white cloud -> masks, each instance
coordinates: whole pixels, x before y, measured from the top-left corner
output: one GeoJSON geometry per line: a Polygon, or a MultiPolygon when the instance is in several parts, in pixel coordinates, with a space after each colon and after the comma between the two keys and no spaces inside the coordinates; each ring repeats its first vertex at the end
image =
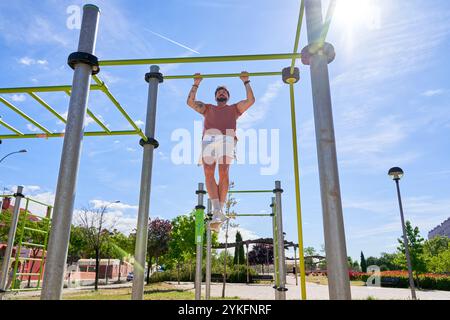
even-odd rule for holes
{"type": "Polygon", "coordinates": [[[127,146],[126,151],[130,152],[134,152],[138,151],[134,148],[128,147],[127,146]]]}
{"type": "Polygon", "coordinates": [[[114,201],[108,201],[96,199],[92,199],[94,200],[90,200],[90,203],[93,207],[95,209],[101,208],[103,206],[109,206],[107,207],[113,210],[138,210],[138,205],[132,205],[121,202],[117,203],[114,203],[114,201]]]}
{"type": "Polygon", "coordinates": [[[27,124],[26,126],[28,130],[32,132],[36,132],[40,130],[39,129],[35,127],[35,126],[31,124],[27,124]]]}
{"type": "Polygon", "coordinates": [[[19,60],[19,61],[21,64],[29,66],[35,63],[35,60],[27,57],[24,57],[19,60]]]}
{"type": "Polygon", "coordinates": [[[15,94],[11,96],[11,100],[15,102],[22,102],[26,100],[26,96],[22,94],[15,94]]]}
{"type": "Polygon", "coordinates": [[[145,122],[141,120],[138,120],[134,121],[137,126],[140,127],[144,126],[145,124],[145,122]]]}
{"type": "Polygon", "coordinates": [[[20,63],[27,66],[36,65],[36,64],[39,65],[43,66],[48,65],[48,61],[43,59],[39,59],[37,60],[32,58],[26,57],[22,57],[24,58],[19,59],[19,63],[20,63]]]}
{"type": "Polygon", "coordinates": [[[422,93],[423,96],[430,97],[440,95],[444,93],[444,90],[442,89],[436,89],[434,90],[428,90],[422,93]]]}

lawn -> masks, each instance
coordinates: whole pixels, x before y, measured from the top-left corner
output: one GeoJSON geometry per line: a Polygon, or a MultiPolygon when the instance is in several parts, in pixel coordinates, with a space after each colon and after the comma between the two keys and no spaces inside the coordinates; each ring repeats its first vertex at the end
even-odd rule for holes
{"type": "MultiPolygon", "coordinates": [[[[75,292],[63,293],[63,300],[131,300],[131,293],[132,289],[131,287],[123,288],[113,288],[109,289],[103,287],[97,291],[91,290],[80,290],[75,292]]],[[[171,284],[165,283],[156,283],[154,284],[146,285],[144,288],[144,300],[194,300],[195,296],[193,291],[188,289],[180,289],[171,284]]],[[[39,300],[39,296],[26,297],[19,294],[17,294],[9,298],[16,300],[39,300]]],[[[238,297],[227,297],[224,299],[238,299],[238,297]]],[[[216,300],[221,298],[212,298],[216,300]]]]}
{"type": "MultiPolygon", "coordinates": [[[[328,278],[325,276],[307,276],[306,279],[307,282],[323,285],[328,285],[328,278]]],[[[365,286],[365,283],[362,281],[350,281],[352,287],[353,286],[365,286]]]]}

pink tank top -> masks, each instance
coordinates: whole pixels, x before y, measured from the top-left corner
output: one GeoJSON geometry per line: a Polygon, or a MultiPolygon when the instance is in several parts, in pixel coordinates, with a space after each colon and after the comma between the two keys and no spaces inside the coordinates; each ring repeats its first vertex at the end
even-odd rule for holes
{"type": "Polygon", "coordinates": [[[203,115],[205,119],[204,122],[203,136],[205,133],[214,134],[221,134],[236,137],[236,121],[241,115],[237,107],[237,104],[227,105],[219,107],[215,105],[209,104],[205,104],[205,111],[203,115]]]}

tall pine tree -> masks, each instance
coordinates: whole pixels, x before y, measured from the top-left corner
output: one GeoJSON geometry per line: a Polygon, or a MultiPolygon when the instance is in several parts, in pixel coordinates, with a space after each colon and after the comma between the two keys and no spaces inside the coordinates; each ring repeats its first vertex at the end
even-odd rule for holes
{"type": "Polygon", "coordinates": [[[239,231],[236,232],[235,243],[237,244],[235,248],[234,259],[233,261],[234,265],[240,264],[241,265],[245,264],[246,262],[245,260],[244,245],[242,241],[242,237],[239,231]]]}
{"type": "Polygon", "coordinates": [[[360,267],[361,265],[361,271],[365,273],[367,272],[367,264],[366,260],[362,251],[361,252],[361,262],[360,267]]]}

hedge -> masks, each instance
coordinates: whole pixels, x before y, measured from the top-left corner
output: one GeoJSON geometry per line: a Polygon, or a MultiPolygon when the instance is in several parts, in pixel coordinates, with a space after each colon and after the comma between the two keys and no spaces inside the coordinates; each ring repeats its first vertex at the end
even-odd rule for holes
{"type": "MultiPolygon", "coordinates": [[[[437,290],[450,291],[450,275],[442,274],[436,274],[428,273],[426,274],[421,274],[417,277],[414,277],[415,284],[419,289],[437,290]]],[[[409,279],[407,271],[386,271],[380,272],[381,280],[381,286],[384,287],[405,288],[409,288],[409,279]]],[[[349,272],[350,280],[357,280],[365,282],[372,275],[368,273],[349,272]]]]}

